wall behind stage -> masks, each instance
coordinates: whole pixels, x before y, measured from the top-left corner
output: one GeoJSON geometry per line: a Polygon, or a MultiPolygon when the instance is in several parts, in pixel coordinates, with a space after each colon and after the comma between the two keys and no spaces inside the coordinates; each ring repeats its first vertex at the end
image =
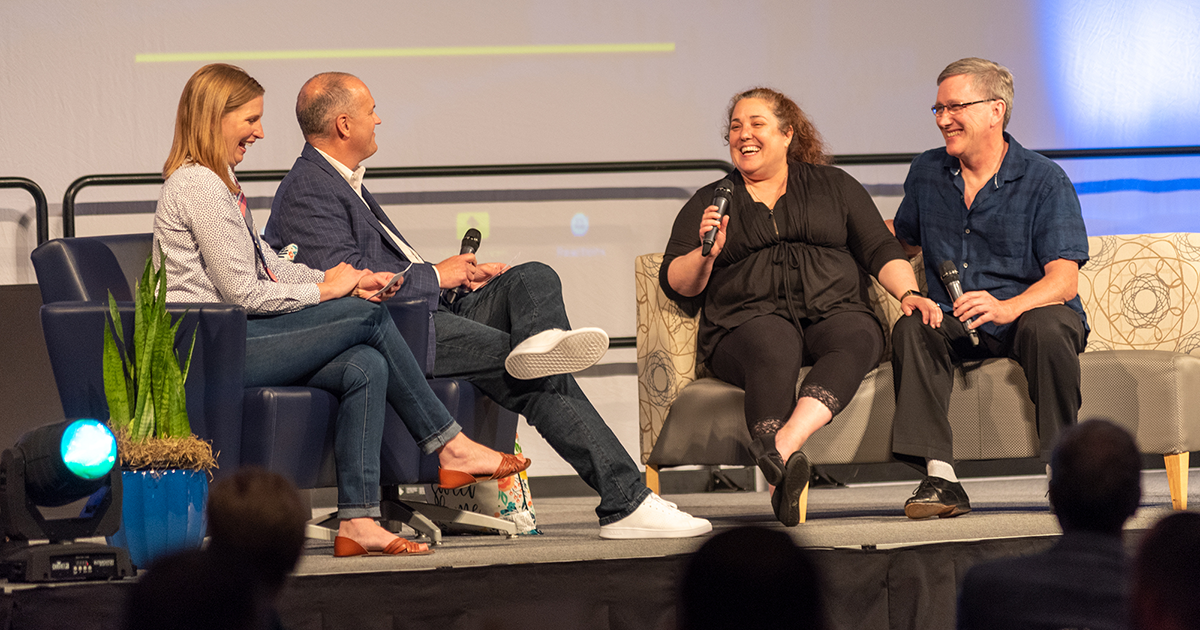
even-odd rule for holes
{"type": "MultiPolygon", "coordinates": [[[[556,0],[331,3],[300,0],[184,2],[43,0],[37,3],[12,0],[0,4],[0,176],[25,176],[41,184],[55,208],[70,181],[89,173],[158,172],[169,148],[177,99],[186,79],[205,62],[226,61],[244,67],[266,87],[265,139],[251,147],[242,169],[288,169],[303,144],[293,115],[294,95],[304,80],[322,70],[357,73],[372,89],[383,124],[377,130],[379,148],[367,167],[729,158],[721,136],[725,103],[732,93],[757,84],[769,84],[793,96],[813,119],[835,153],[916,152],[942,144],[928,109],[935,99],[935,76],[949,61],[966,56],[985,56],[1007,65],[1017,77],[1011,134],[1032,149],[1200,144],[1200,11],[1193,0],[1044,0],[893,3],[863,0],[566,1],[556,0]]],[[[562,272],[575,325],[601,325],[620,337],[634,334],[630,257],[661,249],[675,211],[691,191],[719,175],[711,172],[665,177],[550,178],[368,183],[372,189],[394,195],[388,209],[430,259],[455,253],[465,223],[487,222],[482,257],[503,262],[546,261],[562,272]],[[506,204],[484,203],[491,193],[457,194],[460,189],[499,190],[520,189],[506,204]]],[[[1200,213],[1193,212],[1199,158],[1063,162],[1079,189],[1091,233],[1200,230],[1200,213]]],[[[34,245],[31,204],[23,193],[0,190],[0,284],[34,282],[27,255],[34,245]]],[[[636,443],[636,409],[630,377],[617,370],[593,381],[617,380],[612,393],[593,393],[627,443],[636,443]]],[[[884,216],[892,216],[905,167],[850,168],[871,189],[884,216]]],[[[80,215],[78,234],[150,230],[150,215],[101,215],[80,215]]],[[[79,201],[154,200],[157,190],[144,188],[86,191],[79,201]]],[[[252,193],[268,200],[274,188],[264,184],[252,193]]]]}

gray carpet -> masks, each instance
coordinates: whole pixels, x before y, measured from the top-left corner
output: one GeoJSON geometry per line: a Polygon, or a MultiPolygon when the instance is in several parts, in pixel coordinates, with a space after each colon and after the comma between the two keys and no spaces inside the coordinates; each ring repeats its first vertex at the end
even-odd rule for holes
{"type": "MultiPolygon", "coordinates": [[[[807,522],[789,530],[773,520],[767,493],[709,493],[666,496],[686,511],[711,520],[716,532],[743,525],[756,525],[786,529],[805,547],[889,547],[953,541],[1051,535],[1059,534],[1057,523],[1048,506],[1045,476],[964,479],[973,507],[972,513],[952,519],[910,520],[904,517],[901,507],[916,485],[912,482],[869,484],[838,488],[814,488],[810,493],[807,522]]],[[[332,558],[332,543],[310,541],[296,573],[309,575],[429,570],[443,568],[656,557],[690,553],[707,539],[610,541],[599,539],[594,498],[553,498],[533,499],[541,534],[508,538],[492,535],[447,536],[432,556],[332,558]]],[[[1144,471],[1142,508],[1126,526],[1131,529],[1146,529],[1172,509],[1164,471],[1144,471]]],[[[1189,482],[1189,507],[1200,508],[1200,469],[1192,469],[1189,482]]]]}

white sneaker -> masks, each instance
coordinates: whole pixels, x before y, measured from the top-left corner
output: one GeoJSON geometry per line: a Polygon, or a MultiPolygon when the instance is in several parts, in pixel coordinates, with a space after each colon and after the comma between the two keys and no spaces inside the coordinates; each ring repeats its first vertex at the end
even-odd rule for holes
{"type": "Polygon", "coordinates": [[[614,523],[601,526],[600,537],[604,539],[684,538],[696,536],[710,532],[712,528],[711,523],[704,519],[694,517],[675,508],[673,504],[652,493],[637,509],[627,516],[614,523]]]}
{"type": "Polygon", "coordinates": [[[528,380],[552,375],[577,372],[595,364],[607,351],[609,340],[606,332],[598,328],[581,328],[573,330],[550,329],[529,337],[512,349],[505,362],[506,371],[516,379],[528,380]]]}

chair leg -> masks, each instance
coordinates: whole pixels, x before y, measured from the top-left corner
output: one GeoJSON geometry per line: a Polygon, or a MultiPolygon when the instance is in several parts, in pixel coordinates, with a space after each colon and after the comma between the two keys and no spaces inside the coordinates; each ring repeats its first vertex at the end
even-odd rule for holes
{"type": "Polygon", "coordinates": [[[661,494],[660,489],[659,471],[657,466],[650,465],[646,465],[645,470],[645,484],[651,491],[657,494],[661,494]]]}
{"type": "Polygon", "coordinates": [[[386,499],[381,500],[382,524],[389,530],[398,533],[400,532],[400,525],[407,525],[420,535],[427,537],[432,547],[442,543],[442,530],[428,516],[416,511],[412,505],[398,499],[386,499]]]}
{"type": "Polygon", "coordinates": [[[799,517],[799,523],[805,523],[810,484],[807,482],[802,491],[798,501],[799,517]]]}
{"type": "Polygon", "coordinates": [[[305,531],[305,537],[311,539],[332,542],[337,534],[341,519],[338,518],[336,510],[324,512],[306,522],[305,531]]]}
{"type": "Polygon", "coordinates": [[[1164,457],[1173,509],[1178,510],[1187,510],[1189,456],[1188,451],[1183,453],[1167,454],[1164,457]]]}

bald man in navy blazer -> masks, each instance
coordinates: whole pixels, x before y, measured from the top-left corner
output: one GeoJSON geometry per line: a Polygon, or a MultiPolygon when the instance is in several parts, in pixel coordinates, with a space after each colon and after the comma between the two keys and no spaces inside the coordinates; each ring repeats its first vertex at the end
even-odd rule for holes
{"type": "Polygon", "coordinates": [[[370,91],[360,79],[344,73],[321,73],[305,83],[297,99],[297,117],[306,140],[302,153],[276,192],[264,237],[277,248],[293,243],[298,246],[297,261],[320,269],[346,262],[357,268],[406,273],[397,299],[424,299],[432,316],[434,376],[465,378],[506,409],[522,414],[601,497],[597,511],[601,538],[638,538],[689,537],[712,531],[708,521],[690,516],[651,492],[644,484],[635,463],[570,375],[591,365],[607,351],[608,336],[598,328],[571,329],[563,303],[560,278],[549,266],[534,262],[510,268],[498,263],[478,263],[473,253],[456,255],[437,263],[426,262],[404,237],[363,184],[363,160],[376,153],[375,126],[381,123],[370,91]]]}

